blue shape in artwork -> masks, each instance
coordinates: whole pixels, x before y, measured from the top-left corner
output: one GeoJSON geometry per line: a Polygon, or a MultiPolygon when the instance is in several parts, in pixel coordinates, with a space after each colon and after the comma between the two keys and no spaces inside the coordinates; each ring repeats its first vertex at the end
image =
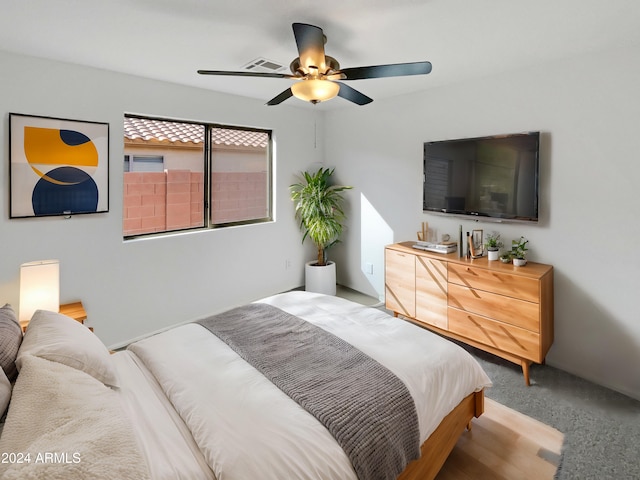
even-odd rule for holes
{"type": "Polygon", "coordinates": [[[62,141],[66,144],[71,146],[75,146],[83,144],[91,141],[89,137],[77,131],[70,130],[66,130],[60,129],[60,137],[62,141]]]}
{"type": "Polygon", "coordinates": [[[96,212],[98,203],[98,189],[94,180],[84,171],[74,167],[64,166],[47,172],[46,176],[40,179],[34,188],[32,196],[32,204],[35,215],[57,215],[65,213],[83,213],[96,212]],[[55,181],[65,183],[60,184],[47,180],[47,177],[55,181]]]}

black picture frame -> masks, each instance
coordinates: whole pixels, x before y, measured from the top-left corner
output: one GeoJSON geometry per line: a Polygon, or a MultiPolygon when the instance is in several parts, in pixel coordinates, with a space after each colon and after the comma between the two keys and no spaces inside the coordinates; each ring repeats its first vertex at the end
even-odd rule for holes
{"type": "Polygon", "coordinates": [[[9,148],[10,156],[9,192],[9,215],[10,219],[52,216],[67,216],[81,214],[104,213],[109,211],[109,123],[10,113],[9,118],[9,148]]]}

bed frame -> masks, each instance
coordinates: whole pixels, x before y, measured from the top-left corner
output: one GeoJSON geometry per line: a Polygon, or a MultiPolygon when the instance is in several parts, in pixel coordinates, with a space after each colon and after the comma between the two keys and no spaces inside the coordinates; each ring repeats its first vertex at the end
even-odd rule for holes
{"type": "Polygon", "coordinates": [[[471,430],[471,421],[473,417],[478,417],[484,412],[484,391],[473,393],[466,397],[445,417],[437,428],[423,444],[421,448],[421,457],[408,465],[397,480],[433,480],[440,470],[457,442],[458,438],[466,429],[471,430]]]}

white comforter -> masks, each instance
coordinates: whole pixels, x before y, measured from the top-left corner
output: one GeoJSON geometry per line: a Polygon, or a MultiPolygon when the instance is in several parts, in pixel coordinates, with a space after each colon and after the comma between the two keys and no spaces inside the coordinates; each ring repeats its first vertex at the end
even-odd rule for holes
{"type": "MultiPolygon", "coordinates": [[[[187,324],[130,345],[129,350],[139,357],[156,378],[170,401],[187,426],[218,480],[242,480],[253,478],[281,480],[285,478],[355,480],[355,474],[347,457],[325,427],[288,397],[216,337],[199,325],[187,324]]],[[[471,356],[459,347],[431,333],[375,309],[367,308],[339,298],[304,292],[291,292],[262,300],[311,322],[343,338],[388,368],[404,381],[413,397],[418,411],[421,441],[425,441],[444,417],[467,395],[490,385],[490,380],[471,356]]]]}
{"type": "Polygon", "coordinates": [[[129,480],[143,480],[151,478],[145,459],[139,450],[135,435],[121,407],[118,393],[84,372],[60,363],[29,355],[24,355],[22,366],[13,394],[10,428],[5,428],[0,439],[0,477],[4,480],[58,480],[81,479],[104,480],[116,479],[129,480]]]}

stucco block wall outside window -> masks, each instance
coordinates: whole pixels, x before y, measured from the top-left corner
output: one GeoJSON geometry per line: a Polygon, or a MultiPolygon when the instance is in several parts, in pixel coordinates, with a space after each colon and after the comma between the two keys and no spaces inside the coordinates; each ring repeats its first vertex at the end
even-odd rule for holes
{"type": "Polygon", "coordinates": [[[265,218],[268,214],[267,177],[266,172],[212,172],[212,183],[213,198],[212,207],[212,219],[214,223],[223,223],[247,220],[255,218],[265,218]]]}
{"type": "MultiPolygon", "coordinates": [[[[124,172],[124,236],[131,236],[204,226],[204,210],[203,206],[204,190],[203,173],[178,170],[169,170],[165,172],[124,172]]],[[[268,202],[266,172],[213,172],[212,177],[213,200],[211,214],[213,223],[226,223],[265,217],[268,213],[268,202]]]]}
{"type": "Polygon", "coordinates": [[[124,219],[123,232],[125,236],[137,235],[204,226],[203,193],[203,174],[178,170],[174,171],[170,170],[163,172],[124,172],[124,219]]]}

